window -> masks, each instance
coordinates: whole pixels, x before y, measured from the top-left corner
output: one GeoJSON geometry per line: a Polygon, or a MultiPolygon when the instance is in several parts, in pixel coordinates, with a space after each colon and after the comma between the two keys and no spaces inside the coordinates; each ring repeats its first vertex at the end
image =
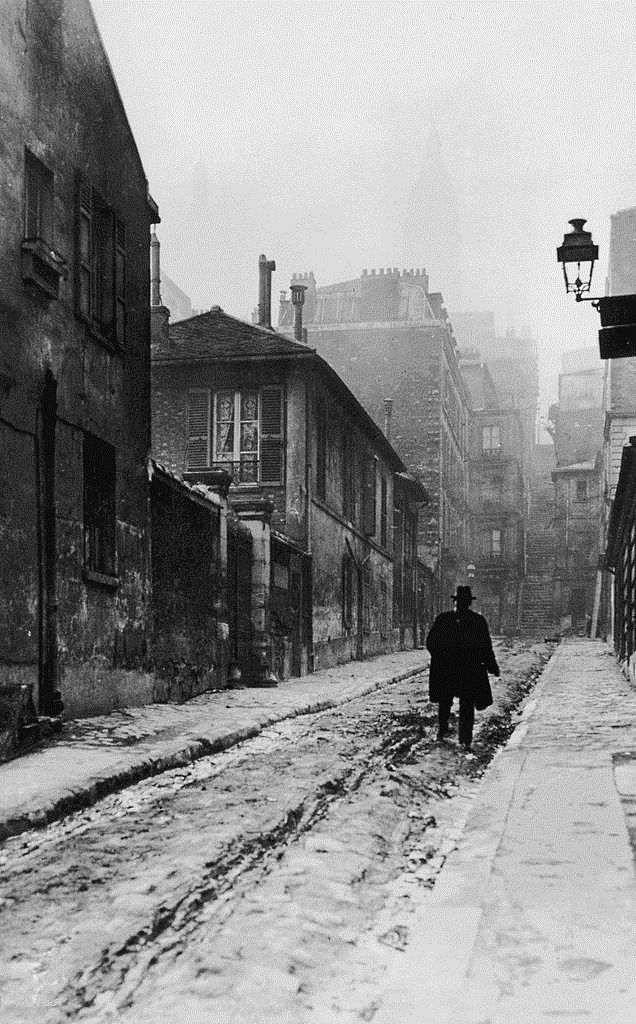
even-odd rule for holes
{"type": "Polygon", "coordinates": [[[325,408],[322,402],[318,402],[316,408],[316,495],[319,500],[326,501],[327,487],[327,456],[328,446],[326,413],[325,408]]]}
{"type": "Polygon", "coordinates": [[[348,553],[343,556],[342,569],[342,624],[344,632],[350,632],[353,627],[354,573],[354,567],[352,559],[348,553]]]}
{"type": "Polygon", "coordinates": [[[24,187],[24,237],[22,243],[22,277],[24,282],[37,287],[50,298],[58,299],[60,280],[66,276],[66,261],[53,247],[53,173],[28,150],[25,150],[24,187]]]}
{"type": "Polygon", "coordinates": [[[39,239],[51,245],[53,238],[53,173],[27,149],[25,155],[24,228],[24,236],[26,240],[32,240],[39,239]]]}
{"type": "Polygon", "coordinates": [[[88,184],[82,183],[79,188],[78,212],[77,267],[77,307],[79,315],[93,326],[102,336],[119,345],[123,345],[125,340],[126,314],[126,236],[124,223],[115,216],[114,212],[88,184]]]}
{"type": "Polygon", "coordinates": [[[375,536],[376,532],[376,490],[377,468],[377,461],[375,457],[367,457],[364,464],[363,515],[363,532],[368,536],[375,536]]]}
{"type": "Polygon", "coordinates": [[[354,522],[356,517],[355,504],[355,461],[351,441],[344,427],[345,432],[343,437],[342,458],[343,516],[351,522],[354,522]]]}
{"type": "Polygon", "coordinates": [[[86,570],[114,577],[116,565],[115,550],[116,545],[115,534],[116,506],[115,498],[116,476],[116,462],[115,449],[109,444],[90,434],[85,434],[83,445],[83,472],[84,486],[83,493],[84,515],[84,562],[86,570]]]}
{"type": "Polygon", "coordinates": [[[576,501],[587,501],[587,481],[584,479],[577,479],[576,482],[576,501]]]}
{"type": "Polygon", "coordinates": [[[268,387],[260,390],[221,390],[212,395],[209,389],[192,389],[189,394],[188,415],[188,444],[186,462],[188,471],[218,467],[227,469],[237,484],[281,484],[283,480],[283,423],[282,388],[268,387]]]}
{"type": "Polygon", "coordinates": [[[492,529],[490,532],[490,556],[495,559],[500,559],[502,552],[502,538],[500,529],[492,529]]]}
{"type": "Polygon", "coordinates": [[[482,453],[489,454],[499,451],[502,446],[501,444],[500,429],[499,425],[490,425],[482,427],[482,453]]]}
{"type": "Polygon", "coordinates": [[[388,543],[388,515],[387,492],[387,480],[385,476],[381,476],[381,486],[380,490],[381,494],[380,503],[380,542],[382,546],[386,548],[388,543]]]}

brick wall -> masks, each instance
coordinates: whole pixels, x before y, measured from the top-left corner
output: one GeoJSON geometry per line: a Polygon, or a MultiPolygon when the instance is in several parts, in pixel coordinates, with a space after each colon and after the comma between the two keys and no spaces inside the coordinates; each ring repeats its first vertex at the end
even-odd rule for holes
{"type": "MultiPolygon", "coordinates": [[[[384,399],[393,399],[391,441],[410,471],[416,474],[428,491],[429,503],[420,516],[419,539],[419,555],[428,566],[439,568],[441,540],[441,517],[445,504],[458,523],[464,519],[466,487],[465,468],[457,473],[443,457],[442,435],[446,434],[446,452],[455,454],[461,464],[465,438],[458,435],[450,406],[458,401],[461,409],[465,402],[463,384],[459,379],[457,364],[447,330],[442,327],[395,323],[384,326],[366,325],[316,329],[309,324],[309,342],[336,370],[380,427],[384,428],[384,399]],[[446,366],[446,392],[441,378],[446,366]]],[[[445,586],[451,586],[456,581],[451,567],[445,586]]],[[[458,550],[459,561],[463,560],[465,552],[458,550]]]]}

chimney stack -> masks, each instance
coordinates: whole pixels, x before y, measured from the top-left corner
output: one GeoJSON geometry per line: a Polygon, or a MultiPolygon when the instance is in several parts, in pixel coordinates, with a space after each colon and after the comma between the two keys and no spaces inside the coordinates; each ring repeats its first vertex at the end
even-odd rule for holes
{"type": "Polygon", "coordinates": [[[259,257],[259,292],[258,315],[258,325],[272,330],[271,319],[271,282],[272,273],[276,268],[275,260],[268,261],[266,255],[262,254],[259,257]]]}
{"type": "Polygon", "coordinates": [[[384,399],[384,432],[386,437],[390,442],[391,436],[391,426],[393,407],[393,399],[384,399]]]}
{"type": "Polygon", "coordinates": [[[151,233],[150,243],[151,265],[151,306],[161,306],[160,279],[160,244],[154,229],[151,233]]]}
{"type": "Polygon", "coordinates": [[[299,343],[303,344],[302,308],[305,301],[305,293],[307,290],[307,286],[294,282],[291,285],[291,298],[294,309],[294,340],[299,343]]]}
{"type": "Polygon", "coordinates": [[[151,343],[158,343],[167,344],[169,340],[169,322],[170,312],[168,308],[162,304],[160,284],[161,280],[160,269],[160,243],[153,228],[150,239],[150,259],[151,265],[150,272],[151,294],[151,343]]]}

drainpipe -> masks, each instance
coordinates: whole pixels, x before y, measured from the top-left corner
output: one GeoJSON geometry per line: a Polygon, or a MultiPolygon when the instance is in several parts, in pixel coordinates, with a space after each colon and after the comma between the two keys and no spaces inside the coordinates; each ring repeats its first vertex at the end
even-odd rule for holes
{"type": "Polygon", "coordinates": [[[54,717],[61,714],[63,705],[58,687],[59,672],[58,657],[58,623],[55,480],[57,397],[57,383],[50,368],[46,367],[42,403],[42,429],[41,434],[43,502],[42,539],[43,546],[42,559],[43,586],[42,661],[41,684],[39,696],[39,709],[41,714],[54,717]]]}

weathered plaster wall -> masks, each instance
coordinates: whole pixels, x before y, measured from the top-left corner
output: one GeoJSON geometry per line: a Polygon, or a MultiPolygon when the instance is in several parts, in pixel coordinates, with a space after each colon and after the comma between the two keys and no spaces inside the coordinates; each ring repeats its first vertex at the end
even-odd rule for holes
{"type": "Polygon", "coordinates": [[[226,567],[223,563],[222,512],[220,505],[207,507],[187,496],[187,492],[164,482],[156,473],[151,482],[153,624],[151,649],[153,666],[161,682],[160,690],[165,699],[184,700],[208,689],[227,685],[228,635],[226,589],[226,567]]]}
{"type": "MultiPolygon", "coordinates": [[[[54,484],[60,676],[57,681],[68,713],[88,713],[101,708],[106,674],[117,671],[117,703],[134,702],[146,685],[121,674],[139,671],[144,679],[148,581],[147,538],[148,482],[144,466],[149,449],[149,350],[148,211],[146,178],[87,0],[53,0],[43,3],[9,0],[0,6],[0,92],[2,131],[0,154],[0,419],[10,431],[27,430],[15,452],[15,474],[20,480],[23,526],[17,526],[16,505],[8,518],[0,577],[6,578],[12,561],[19,557],[28,575],[24,594],[35,594],[35,564],[39,559],[33,522],[42,512],[41,453],[36,473],[33,453],[42,442],[42,395],[47,368],[57,386],[55,476],[54,484]],[[124,355],[99,341],[76,313],[76,193],[78,173],[95,188],[126,226],[126,342],[124,355]],[[118,586],[108,589],[85,580],[82,573],[83,545],[81,451],[84,430],[115,446],[117,456],[118,586]],[[23,283],[21,271],[25,146],[53,173],[52,247],[68,262],[57,300],[23,283]]],[[[22,647],[9,664],[30,664],[34,676],[33,624],[43,616],[29,596],[29,606],[17,611],[22,647]]],[[[0,658],[9,665],[3,629],[0,658]]],[[[39,592],[43,567],[38,564],[39,592]]]]}

